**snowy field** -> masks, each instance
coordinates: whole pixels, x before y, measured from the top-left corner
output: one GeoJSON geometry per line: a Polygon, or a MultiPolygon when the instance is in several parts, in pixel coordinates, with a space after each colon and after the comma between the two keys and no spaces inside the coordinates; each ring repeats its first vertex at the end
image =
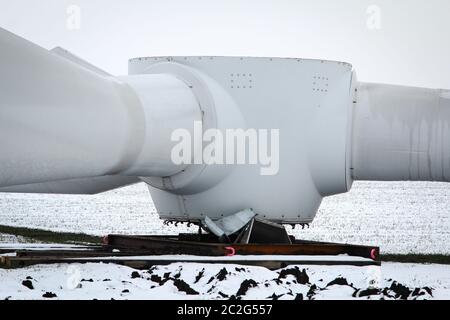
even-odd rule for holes
{"type": "MultiPolygon", "coordinates": [[[[450,254],[450,185],[445,183],[399,182],[386,183],[376,182],[357,182],[350,193],[327,198],[323,202],[317,217],[308,229],[287,229],[299,238],[326,241],[374,245],[379,245],[384,253],[437,253],[450,254]]],[[[80,232],[97,235],[103,235],[111,233],[158,234],[171,234],[192,230],[185,226],[171,227],[164,226],[156,213],[147,189],[143,184],[136,185],[94,196],[77,196],[13,194],[0,194],[0,224],[5,225],[40,228],[56,231],[80,232]]]]}
{"type": "MultiPolygon", "coordinates": [[[[11,270],[0,269],[0,299],[225,299],[446,299],[450,299],[450,265],[383,263],[382,267],[328,266],[315,266],[301,265],[273,271],[259,267],[245,267],[234,265],[179,263],[156,267],[149,270],[135,270],[117,264],[66,264],[43,265],[11,270]]],[[[437,183],[386,183],[358,182],[350,193],[325,199],[315,220],[308,229],[287,229],[299,238],[316,240],[380,245],[382,252],[399,253],[450,253],[450,218],[448,206],[450,198],[450,185],[437,183]]],[[[28,195],[18,194],[0,194],[0,224],[25,227],[40,228],[56,231],[81,232],[97,235],[112,233],[169,234],[196,230],[184,226],[163,226],[163,222],[159,219],[147,190],[143,184],[129,187],[94,196],[28,195]]],[[[0,234],[0,243],[18,243],[30,241],[25,238],[0,234]]]]}
{"type": "Polygon", "coordinates": [[[193,263],[177,263],[166,266],[160,266],[144,271],[118,265],[89,263],[66,265],[62,264],[48,265],[41,265],[20,269],[4,270],[0,269],[0,299],[184,299],[344,299],[450,299],[450,266],[389,263],[384,263],[382,267],[320,266],[292,266],[274,271],[259,267],[244,267],[236,265],[208,265],[193,263]]]}

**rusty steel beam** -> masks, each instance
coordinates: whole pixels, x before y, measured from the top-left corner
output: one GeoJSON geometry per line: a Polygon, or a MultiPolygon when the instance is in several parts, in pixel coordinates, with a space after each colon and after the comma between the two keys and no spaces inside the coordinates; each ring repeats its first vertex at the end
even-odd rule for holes
{"type": "Polygon", "coordinates": [[[352,256],[368,258],[378,262],[380,258],[380,251],[378,247],[357,245],[316,242],[303,242],[297,241],[293,244],[231,244],[203,242],[184,241],[176,240],[178,236],[157,236],[159,237],[146,236],[109,235],[106,240],[106,244],[112,247],[123,248],[132,248],[146,251],[150,254],[187,254],[213,256],[221,256],[233,254],[240,255],[335,255],[346,254],[352,256]]]}

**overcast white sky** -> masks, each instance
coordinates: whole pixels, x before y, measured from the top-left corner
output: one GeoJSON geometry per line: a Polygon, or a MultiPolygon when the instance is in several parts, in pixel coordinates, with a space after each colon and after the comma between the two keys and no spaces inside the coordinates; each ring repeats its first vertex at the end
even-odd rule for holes
{"type": "Polygon", "coordinates": [[[0,0],[0,26],[47,48],[61,46],[113,74],[127,74],[127,59],[137,56],[168,55],[231,55],[296,57],[340,60],[352,63],[360,80],[429,87],[450,88],[450,0],[380,0],[376,1],[358,0],[316,0],[312,1],[276,0],[223,1],[203,0],[42,0],[0,0]],[[80,7],[80,29],[71,30],[66,26],[74,27],[73,12],[68,14],[67,9],[71,4],[80,7]],[[380,20],[376,19],[376,11],[380,9],[380,20]]]}

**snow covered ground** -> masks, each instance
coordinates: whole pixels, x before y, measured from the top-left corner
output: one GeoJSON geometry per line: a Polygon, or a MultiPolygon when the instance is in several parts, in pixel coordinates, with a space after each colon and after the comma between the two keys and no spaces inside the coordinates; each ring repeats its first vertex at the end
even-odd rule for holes
{"type": "Polygon", "coordinates": [[[145,271],[112,264],[70,264],[39,265],[20,269],[4,270],[0,269],[0,299],[161,299],[355,299],[450,299],[450,266],[389,263],[384,263],[382,267],[322,266],[292,266],[274,271],[259,267],[244,267],[237,265],[231,265],[187,263],[176,263],[166,266],[155,267],[145,271]]]}
{"type": "MultiPolygon", "coordinates": [[[[384,253],[450,253],[450,185],[443,183],[415,182],[356,182],[350,193],[327,198],[323,202],[318,214],[309,229],[288,230],[299,238],[317,240],[360,244],[379,245],[384,253]]],[[[47,229],[57,231],[82,232],[101,236],[108,233],[171,234],[192,230],[184,226],[164,226],[158,216],[145,185],[136,185],[94,196],[78,196],[11,194],[0,194],[0,224],[7,225],[47,229]]]]}
{"type": "MultiPolygon", "coordinates": [[[[246,267],[235,265],[180,263],[157,267],[143,271],[112,264],[87,263],[43,265],[11,270],[0,269],[0,299],[209,299],[354,299],[450,299],[450,266],[438,265],[383,263],[382,267],[328,266],[301,265],[274,271],[259,267],[246,267]]],[[[299,238],[316,240],[380,245],[382,252],[399,253],[450,253],[450,185],[437,183],[391,183],[357,182],[350,193],[325,199],[315,220],[308,229],[287,229],[299,238]]],[[[164,227],[156,212],[146,187],[141,184],[93,196],[0,194],[0,224],[5,225],[40,228],[56,231],[81,232],[97,235],[112,233],[159,234],[170,234],[196,230],[185,225],[164,227]]],[[[0,243],[17,243],[30,241],[25,238],[0,234],[0,243]]]]}

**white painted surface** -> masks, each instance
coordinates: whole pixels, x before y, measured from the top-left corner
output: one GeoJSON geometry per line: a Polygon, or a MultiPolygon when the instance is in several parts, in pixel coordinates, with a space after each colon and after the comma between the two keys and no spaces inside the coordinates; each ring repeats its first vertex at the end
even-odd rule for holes
{"type": "Polygon", "coordinates": [[[441,181],[450,182],[450,99],[448,90],[418,88],[368,83],[361,83],[358,88],[357,103],[354,108],[352,174],[355,180],[399,181],[404,180],[441,181]]]}
{"type": "Polygon", "coordinates": [[[144,128],[139,103],[135,95],[125,84],[114,79],[91,71],[12,34],[0,28],[0,66],[3,75],[0,79],[0,138],[2,151],[0,155],[0,186],[7,186],[77,178],[101,176],[118,172],[131,161],[130,156],[139,151],[139,138],[144,128]]]}
{"type": "Polygon", "coordinates": [[[168,187],[159,187],[162,191],[151,187],[150,192],[158,212],[163,218],[183,220],[201,219],[206,215],[213,219],[232,214],[246,208],[251,208],[262,217],[273,221],[294,222],[311,222],[323,196],[345,192],[352,183],[348,181],[347,140],[350,130],[350,107],[353,96],[352,87],[352,67],[348,63],[321,60],[269,58],[233,57],[150,57],[131,59],[129,63],[130,74],[151,73],[155,65],[157,72],[177,73],[182,79],[186,76],[174,70],[176,65],[185,69],[201,80],[202,84],[212,96],[213,107],[204,110],[205,118],[215,111],[216,127],[221,128],[280,129],[279,171],[276,175],[264,176],[260,174],[260,165],[232,165],[230,170],[223,177],[223,168],[214,167],[205,169],[181,189],[172,190],[175,183],[167,183],[168,187]],[[230,118],[230,112],[238,115],[230,118]],[[158,68],[162,63],[166,66],[158,68]]]}
{"type": "Polygon", "coordinates": [[[194,121],[201,121],[201,115],[196,98],[185,83],[169,75],[145,75],[114,78],[59,50],[48,51],[1,29],[0,34],[1,53],[0,58],[0,67],[7,76],[0,79],[0,114],[1,122],[0,129],[2,152],[0,159],[0,187],[13,187],[2,191],[29,191],[54,192],[61,180],[72,180],[61,186],[61,193],[84,192],[89,193],[95,190],[108,190],[107,186],[115,187],[131,183],[129,178],[104,179],[100,177],[117,175],[137,177],[142,176],[168,176],[180,171],[185,167],[173,164],[170,158],[172,145],[170,134],[176,128],[192,129],[194,121]],[[87,184],[89,180],[82,181],[78,179],[92,178],[92,186],[87,184]],[[44,182],[51,185],[29,185],[44,182]]]}

